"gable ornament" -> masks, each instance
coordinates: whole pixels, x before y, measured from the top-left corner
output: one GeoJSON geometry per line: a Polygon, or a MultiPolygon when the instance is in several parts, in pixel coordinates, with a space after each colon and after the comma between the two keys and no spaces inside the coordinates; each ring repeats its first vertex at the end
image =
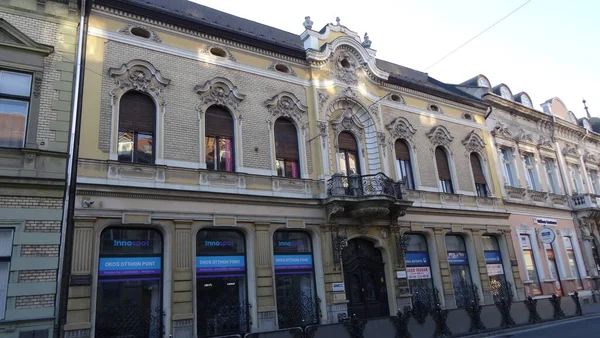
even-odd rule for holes
{"type": "Polygon", "coordinates": [[[439,125],[432,128],[426,135],[430,140],[433,146],[443,146],[448,147],[454,138],[449,132],[446,127],[439,125]]]}

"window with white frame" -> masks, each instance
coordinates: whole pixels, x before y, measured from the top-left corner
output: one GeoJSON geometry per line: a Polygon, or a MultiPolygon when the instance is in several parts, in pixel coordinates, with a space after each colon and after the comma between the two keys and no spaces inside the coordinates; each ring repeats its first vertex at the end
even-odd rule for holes
{"type": "Polygon", "coordinates": [[[531,291],[534,296],[541,295],[542,293],[540,280],[538,272],[537,267],[530,236],[526,234],[520,234],[520,240],[521,248],[523,253],[525,268],[528,280],[531,281],[531,291]]]}
{"type": "Polygon", "coordinates": [[[5,315],[6,301],[7,296],[8,282],[10,267],[10,262],[12,254],[13,236],[13,229],[0,229],[0,320],[4,319],[5,315]]]}
{"type": "Polygon", "coordinates": [[[578,165],[574,164],[569,164],[569,169],[573,184],[573,192],[577,194],[585,193],[584,192],[583,183],[578,165]]]}
{"type": "Polygon", "coordinates": [[[523,153],[523,164],[524,166],[526,179],[528,184],[528,188],[533,190],[540,191],[539,179],[538,179],[536,167],[534,155],[531,153],[523,153]]]}
{"type": "Polygon", "coordinates": [[[555,160],[550,158],[546,158],[544,162],[545,170],[549,188],[550,193],[558,194],[559,192],[558,179],[557,180],[556,166],[554,161],[555,160]]]}
{"type": "Polygon", "coordinates": [[[0,147],[6,147],[19,148],[24,147],[30,103],[32,76],[31,74],[0,70],[0,147]]]}
{"type": "Polygon", "coordinates": [[[598,171],[593,169],[589,171],[589,173],[590,177],[594,194],[599,195],[600,193],[600,183],[598,177],[598,171]]]}
{"type": "Polygon", "coordinates": [[[571,237],[565,236],[567,237],[563,237],[565,249],[567,254],[568,262],[571,272],[572,276],[575,278],[575,282],[578,290],[583,289],[583,286],[579,270],[571,237]]]}
{"type": "Polygon", "coordinates": [[[506,185],[512,186],[514,187],[518,186],[515,171],[514,160],[513,162],[514,157],[512,149],[508,148],[502,148],[500,153],[503,171],[506,185]]]}

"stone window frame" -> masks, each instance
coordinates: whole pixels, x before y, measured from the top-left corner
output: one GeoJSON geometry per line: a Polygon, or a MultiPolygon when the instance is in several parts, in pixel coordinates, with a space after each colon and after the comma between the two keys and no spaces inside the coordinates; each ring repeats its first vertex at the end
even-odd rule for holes
{"type": "MultiPolygon", "coordinates": [[[[524,223],[515,228],[515,233],[517,237],[519,248],[519,253],[521,257],[521,261],[523,262],[523,270],[519,271],[523,271],[525,276],[530,277],[527,271],[525,264],[525,255],[521,244],[521,240],[520,235],[528,235],[531,245],[531,249],[538,278],[540,284],[540,288],[541,294],[533,297],[536,298],[541,296],[545,296],[543,292],[542,284],[547,278],[546,273],[542,264],[542,259],[539,246],[537,245],[538,239],[536,229],[524,223]]],[[[530,279],[523,280],[523,284],[532,284],[534,281],[530,279]]]]}
{"type": "Polygon", "coordinates": [[[30,74],[32,79],[29,106],[27,118],[26,131],[24,143],[21,149],[38,149],[46,144],[37,144],[37,138],[41,99],[41,93],[44,74],[44,64],[45,58],[54,52],[54,47],[38,43],[12,25],[4,19],[0,17],[0,30],[5,31],[8,37],[14,41],[7,40],[0,41],[0,69],[14,72],[30,74]]]}
{"type": "Polygon", "coordinates": [[[568,278],[564,279],[573,281],[578,278],[581,280],[583,286],[583,290],[585,290],[585,281],[591,277],[587,275],[587,270],[584,261],[582,252],[576,233],[569,228],[565,228],[557,232],[557,238],[555,241],[559,238],[561,239],[562,252],[568,260],[562,265],[566,264],[568,268],[568,278]],[[576,262],[575,262],[580,276],[573,276],[569,265],[567,251],[566,246],[565,248],[564,238],[569,238],[571,243],[572,249],[574,253],[576,262]]]}
{"type": "MultiPolygon", "coordinates": [[[[0,224],[0,231],[11,231],[11,236],[10,243],[11,247],[10,254],[3,256],[5,255],[0,256],[0,262],[8,262],[5,283],[4,296],[2,300],[0,297],[0,320],[4,320],[6,316],[8,299],[8,292],[9,278],[11,266],[12,252],[12,247],[14,243],[14,237],[17,230],[15,227],[5,226],[8,224],[0,224]]],[[[4,284],[4,281],[0,281],[0,285],[4,284]]],[[[25,226],[21,222],[21,227],[25,226]]]]}
{"type": "Polygon", "coordinates": [[[469,165],[471,182],[472,182],[473,196],[477,196],[477,190],[471,163],[470,162],[470,158],[471,154],[475,154],[479,161],[486,184],[487,192],[487,197],[493,198],[495,195],[495,188],[493,182],[493,173],[486,154],[486,144],[481,136],[473,129],[461,142],[465,148],[465,157],[469,165]]]}

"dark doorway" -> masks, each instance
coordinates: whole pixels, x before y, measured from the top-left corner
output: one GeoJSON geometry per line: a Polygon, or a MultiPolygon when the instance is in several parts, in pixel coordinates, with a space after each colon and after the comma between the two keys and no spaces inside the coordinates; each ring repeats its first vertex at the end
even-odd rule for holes
{"type": "Polygon", "coordinates": [[[389,316],[389,309],[384,270],[384,265],[380,251],[374,247],[372,242],[362,239],[354,239],[347,242],[348,246],[344,249],[343,256],[343,263],[346,294],[349,301],[348,306],[348,315],[351,316],[355,314],[360,318],[369,318],[389,316]]]}

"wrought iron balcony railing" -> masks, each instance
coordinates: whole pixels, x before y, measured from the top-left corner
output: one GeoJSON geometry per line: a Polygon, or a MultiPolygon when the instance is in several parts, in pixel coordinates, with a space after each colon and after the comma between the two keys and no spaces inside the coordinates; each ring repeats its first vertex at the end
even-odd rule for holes
{"type": "Polygon", "coordinates": [[[329,196],[348,196],[352,197],[371,196],[387,196],[402,200],[403,192],[403,183],[400,181],[396,182],[391,179],[382,173],[372,175],[357,175],[357,174],[346,176],[339,174],[335,174],[327,181],[327,192],[329,196]]]}

